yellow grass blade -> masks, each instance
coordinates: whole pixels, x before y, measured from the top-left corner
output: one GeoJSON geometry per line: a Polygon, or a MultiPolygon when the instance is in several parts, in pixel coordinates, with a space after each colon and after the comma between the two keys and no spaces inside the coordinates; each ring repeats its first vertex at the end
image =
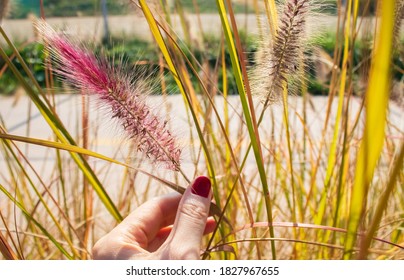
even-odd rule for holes
{"type": "Polygon", "coordinates": [[[395,165],[391,174],[389,180],[386,185],[387,186],[384,192],[381,196],[374,215],[371,224],[365,237],[360,247],[359,258],[364,259],[368,255],[369,247],[376,232],[380,225],[380,223],[383,213],[388,202],[389,198],[392,193],[397,182],[397,178],[400,174],[401,169],[402,171],[404,160],[404,140],[401,146],[401,150],[398,155],[396,161],[395,165]]]}
{"type": "Polygon", "coordinates": [[[272,37],[274,38],[277,32],[278,28],[278,16],[276,7],[275,0],[264,0],[265,6],[269,24],[272,37]]]}
{"type": "Polygon", "coordinates": [[[10,134],[0,133],[0,139],[4,139],[22,142],[53,148],[65,150],[71,152],[82,154],[97,158],[114,163],[120,165],[127,166],[126,164],[105,156],[83,148],[64,143],[57,142],[34,138],[14,135],[10,134]]]}
{"type": "MultiPolygon", "coordinates": [[[[216,2],[220,16],[223,30],[229,50],[233,72],[235,77],[236,83],[240,98],[243,112],[251,141],[257,167],[259,173],[266,205],[268,223],[272,223],[272,207],[267,179],[263,162],[263,158],[260,144],[259,135],[257,127],[257,123],[255,119],[254,110],[251,97],[251,93],[248,89],[248,78],[243,68],[246,65],[240,65],[238,51],[241,53],[239,36],[236,30],[237,27],[234,18],[234,13],[229,13],[232,18],[232,24],[235,30],[234,35],[236,39],[236,43],[235,44],[223,0],[217,0],[216,2]]],[[[275,243],[271,241],[271,250],[273,259],[276,259],[275,243]]],[[[270,236],[274,238],[274,231],[272,227],[269,227],[270,236]]],[[[245,63],[243,60],[241,63],[245,63]]]]}
{"type": "MultiPolygon", "coordinates": [[[[90,150],[68,144],[40,139],[33,138],[14,135],[2,133],[0,133],[0,139],[3,139],[27,143],[41,146],[46,147],[58,149],[80,154],[89,156],[103,160],[132,169],[134,169],[158,181],[176,191],[182,194],[185,192],[185,188],[172,183],[148,172],[131,166],[127,164],[108,157],[90,150]]],[[[212,203],[210,210],[210,214],[218,217],[222,216],[222,212],[218,206],[212,203]]],[[[223,217],[224,221],[230,225],[231,225],[229,221],[226,217],[223,217]]]]}
{"type": "MultiPolygon", "coordinates": [[[[186,92],[185,88],[180,78],[180,76],[176,68],[173,60],[163,38],[158,25],[147,4],[145,0],[139,0],[140,5],[148,23],[153,36],[159,47],[174,78],[185,101],[189,108],[197,130],[204,152],[207,162],[208,171],[214,187],[216,188],[217,186],[215,173],[211,158],[209,154],[207,146],[205,140],[204,140],[202,131],[197,118],[196,113],[192,106],[190,106],[192,103],[189,97],[186,92]]],[[[220,207],[217,195],[215,198],[218,205],[220,207]]],[[[183,172],[184,178],[189,182],[189,180],[183,172]]]]}
{"type": "Polygon", "coordinates": [[[25,209],[23,205],[16,200],[13,195],[8,192],[4,186],[0,184],[0,191],[4,193],[8,198],[11,201],[19,208],[27,219],[31,221],[42,231],[44,235],[46,235],[49,239],[60,251],[62,253],[66,256],[67,259],[74,259],[59,242],[41,225],[37,220],[33,218],[29,212],[25,209]]]}
{"type": "Polygon", "coordinates": [[[323,219],[326,207],[327,199],[327,195],[329,190],[331,178],[334,170],[335,170],[337,152],[338,142],[340,131],[340,126],[342,115],[344,101],[345,91],[347,79],[347,72],[348,62],[350,47],[350,33],[352,6],[352,0],[349,0],[347,4],[348,7],[346,24],[344,34],[344,49],[342,66],[341,79],[340,83],[337,113],[335,123],[334,132],[329,154],[328,160],[325,180],[320,203],[318,211],[315,220],[315,224],[321,224],[323,219]]]}
{"type": "Polygon", "coordinates": [[[365,208],[368,189],[372,182],[374,172],[381,153],[385,138],[385,129],[389,95],[390,70],[393,38],[394,17],[395,1],[383,1],[381,24],[376,43],[375,54],[372,63],[368,88],[367,92],[366,113],[366,120],[363,137],[358,156],[355,174],[355,180],[352,192],[349,221],[348,226],[348,233],[344,249],[344,259],[350,259],[355,245],[357,231],[360,226],[365,208]]]}
{"type": "Polygon", "coordinates": [[[90,156],[96,158],[103,160],[132,169],[136,169],[136,170],[145,174],[163,183],[179,193],[184,193],[185,189],[177,185],[171,183],[158,177],[140,169],[131,166],[127,164],[108,157],[90,150],[64,143],[57,142],[40,139],[9,134],[4,133],[0,133],[0,139],[10,140],[15,141],[27,143],[56,149],[63,150],[73,153],[90,156]]]}
{"type": "MultiPolygon", "coordinates": [[[[56,113],[52,111],[50,105],[38,83],[23,59],[0,25],[0,33],[7,42],[8,44],[13,50],[21,65],[35,87],[44,98],[45,102],[41,100],[34,88],[33,88],[22,75],[8,57],[2,47],[0,45],[0,56],[2,56],[8,66],[17,78],[34,104],[38,109],[44,119],[60,141],[63,143],[67,143],[75,145],[74,139],[66,129],[58,117],[56,113]]],[[[122,217],[111,199],[107,193],[99,180],[85,159],[78,154],[72,153],[71,156],[77,165],[99,196],[101,200],[110,213],[117,221],[121,221],[122,217]]]]}

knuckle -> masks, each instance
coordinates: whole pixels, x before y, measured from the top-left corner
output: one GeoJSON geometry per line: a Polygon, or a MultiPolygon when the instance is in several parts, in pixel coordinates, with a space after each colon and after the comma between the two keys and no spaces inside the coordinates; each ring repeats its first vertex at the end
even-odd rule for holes
{"type": "Polygon", "coordinates": [[[189,203],[184,203],[181,208],[180,210],[181,214],[182,214],[192,219],[193,220],[203,220],[207,218],[208,214],[208,210],[204,206],[197,203],[191,203],[193,202],[189,203]]]}

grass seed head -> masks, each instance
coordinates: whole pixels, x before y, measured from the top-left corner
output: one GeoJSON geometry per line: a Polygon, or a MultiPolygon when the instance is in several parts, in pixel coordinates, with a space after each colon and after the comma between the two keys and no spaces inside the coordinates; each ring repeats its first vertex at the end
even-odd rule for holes
{"type": "Polygon", "coordinates": [[[57,33],[45,21],[40,21],[35,25],[46,41],[46,48],[56,64],[55,72],[68,83],[84,92],[87,92],[96,96],[103,107],[107,107],[113,118],[119,122],[130,139],[135,140],[138,152],[141,152],[155,164],[163,164],[166,168],[179,171],[181,151],[175,138],[167,127],[167,122],[163,120],[149,108],[145,101],[144,95],[150,91],[150,83],[142,77],[132,77],[128,74],[123,65],[116,66],[109,62],[105,57],[97,56],[86,48],[79,46],[68,39],[66,35],[57,33]]]}
{"type": "Polygon", "coordinates": [[[282,95],[283,89],[294,81],[300,79],[301,67],[304,68],[303,55],[306,38],[306,21],[311,8],[312,1],[306,0],[287,0],[284,4],[278,24],[276,36],[272,40],[267,40],[260,51],[258,51],[259,55],[256,59],[256,65],[251,74],[253,93],[261,97],[266,104],[278,101],[282,95]]]}

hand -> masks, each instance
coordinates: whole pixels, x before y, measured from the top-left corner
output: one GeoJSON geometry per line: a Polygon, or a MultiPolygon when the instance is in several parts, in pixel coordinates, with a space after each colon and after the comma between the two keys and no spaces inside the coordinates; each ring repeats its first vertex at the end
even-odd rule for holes
{"type": "Polygon", "coordinates": [[[196,178],[181,197],[178,193],[155,198],[140,206],[134,211],[108,234],[99,240],[95,245],[93,249],[93,259],[198,259],[200,258],[200,247],[203,234],[211,233],[214,229],[215,225],[213,218],[208,218],[211,198],[212,197],[210,180],[206,177],[202,176],[196,178]]]}

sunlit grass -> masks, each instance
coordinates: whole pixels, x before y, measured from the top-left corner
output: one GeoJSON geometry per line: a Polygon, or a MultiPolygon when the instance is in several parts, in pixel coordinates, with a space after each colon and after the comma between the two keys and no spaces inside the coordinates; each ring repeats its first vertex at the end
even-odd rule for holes
{"type": "MultiPolygon", "coordinates": [[[[286,79],[278,83],[282,98],[275,104],[254,97],[251,85],[250,61],[246,58],[244,38],[237,23],[231,1],[216,0],[217,15],[221,20],[222,35],[214,67],[203,55],[195,57],[196,47],[185,31],[182,38],[170,28],[170,17],[174,11],[164,7],[150,8],[146,1],[133,1],[132,5],[138,5],[147,20],[159,54],[159,61],[151,62],[159,67],[161,88],[167,101],[162,106],[166,115],[176,115],[166,94],[166,81],[169,77],[175,81],[178,94],[174,110],[184,108],[183,120],[172,118],[169,127],[181,131],[187,158],[182,174],[152,166],[138,157],[131,144],[123,142],[115,145],[113,153],[107,155],[97,151],[96,143],[105,120],[101,119],[95,128],[87,104],[91,99],[83,99],[83,106],[76,109],[78,121],[70,132],[59,116],[55,100],[52,76],[48,76],[45,88],[41,88],[6,33],[0,28],[3,40],[0,53],[8,71],[12,71],[24,89],[30,101],[52,132],[51,139],[32,137],[29,132],[35,129],[28,120],[26,136],[7,132],[8,124],[0,120],[1,153],[5,168],[0,177],[0,251],[4,259],[90,259],[92,245],[138,205],[159,194],[174,190],[182,192],[195,175],[207,175],[212,179],[214,196],[211,211],[219,223],[217,229],[203,241],[204,259],[404,259],[404,227],[404,132],[391,117],[396,105],[388,99],[392,88],[391,69],[401,68],[392,61],[392,52],[400,49],[397,37],[394,1],[379,1],[380,9],[373,32],[374,46],[370,48],[370,68],[363,71],[366,95],[354,97],[354,89],[359,81],[353,62],[360,31],[360,15],[366,13],[356,0],[347,1],[347,8],[339,11],[334,54],[327,97],[314,98],[308,94],[303,51],[297,59],[295,71],[285,70],[286,79]],[[35,146],[55,156],[54,165],[43,172],[43,166],[30,159],[30,148],[35,146]],[[228,96],[229,83],[236,83],[238,96],[228,96]],[[7,55],[5,48],[14,50],[12,56],[7,55]],[[22,65],[24,73],[16,68],[16,63],[22,65]],[[226,62],[226,52],[231,60],[226,62]]],[[[267,26],[260,31],[261,40],[276,41],[282,11],[273,0],[266,0],[261,11],[257,5],[254,13],[263,15],[267,26]]],[[[183,29],[187,29],[187,14],[176,5],[183,29]]],[[[262,74],[263,79],[275,73],[262,74]]],[[[202,35],[198,46],[205,43],[202,35]]]]}

